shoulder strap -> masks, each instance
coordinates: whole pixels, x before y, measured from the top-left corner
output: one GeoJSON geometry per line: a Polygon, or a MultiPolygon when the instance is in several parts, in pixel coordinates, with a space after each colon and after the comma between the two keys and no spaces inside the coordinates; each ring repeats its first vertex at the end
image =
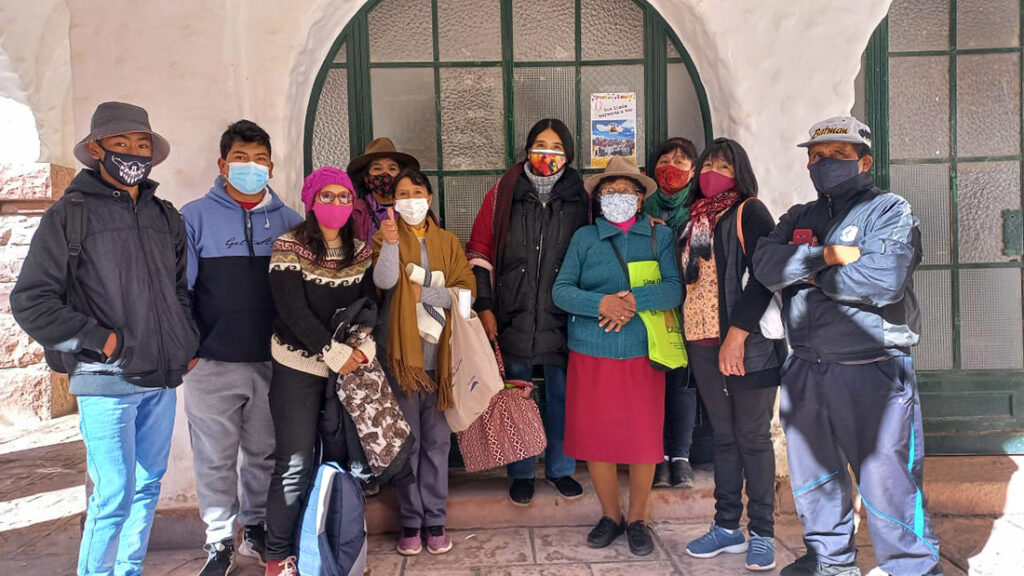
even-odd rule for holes
{"type": "Polygon", "coordinates": [[[745,204],[754,198],[748,198],[738,206],[736,218],[737,226],[737,234],[741,247],[741,249],[745,255],[747,254],[742,226],[742,215],[745,204]]]}
{"type": "Polygon", "coordinates": [[[656,235],[656,225],[649,215],[648,217],[651,227],[651,244],[652,254],[653,260],[657,261],[659,260],[658,255],[656,235]]]}
{"type": "Polygon", "coordinates": [[[626,262],[618,248],[614,242],[614,236],[607,238],[612,247],[625,275],[628,284],[631,288],[631,283],[629,271],[628,266],[626,262]]]}
{"type": "Polygon", "coordinates": [[[87,208],[84,197],[80,192],[74,191],[66,195],[69,203],[66,216],[65,229],[68,251],[68,267],[70,288],[74,291],[79,301],[88,308],[89,304],[78,280],[77,271],[87,224],[87,208]]]}

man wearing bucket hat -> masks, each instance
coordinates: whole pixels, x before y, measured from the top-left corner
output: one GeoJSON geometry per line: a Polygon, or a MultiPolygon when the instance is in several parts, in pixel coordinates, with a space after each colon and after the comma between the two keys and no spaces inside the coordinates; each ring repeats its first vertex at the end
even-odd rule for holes
{"type": "Polygon", "coordinates": [[[399,152],[391,139],[384,137],[379,137],[370,142],[362,155],[351,160],[345,171],[351,176],[360,200],[354,205],[353,217],[362,240],[369,241],[380,227],[380,223],[387,218],[387,210],[394,207],[393,186],[394,180],[402,169],[409,168],[419,171],[420,165],[416,158],[406,153],[399,152]]]}
{"type": "Polygon", "coordinates": [[[154,196],[157,183],[147,178],[151,169],[169,156],[169,143],[151,129],[146,110],[130,104],[111,102],[100,104],[92,117],[90,133],[73,149],[76,157],[86,166],[69,185],[64,197],[43,215],[10,300],[13,315],[24,330],[44,347],[50,367],[69,374],[71,392],[77,396],[81,431],[87,453],[89,475],[95,487],[89,499],[78,564],[78,574],[140,574],[169,451],[175,411],[175,392],[197,351],[198,333],[190,315],[186,278],[186,235],[182,218],[171,204],[154,196]]]}
{"type": "Polygon", "coordinates": [[[754,275],[771,290],[782,290],[786,330],[793,353],[783,367],[780,413],[787,439],[790,474],[796,507],[803,523],[807,554],[782,570],[782,575],[857,575],[852,490],[847,465],[853,470],[868,518],[874,549],[881,571],[895,575],[939,574],[939,545],[926,511],[926,500],[922,491],[924,451],[920,403],[910,349],[920,338],[920,315],[913,287],[913,273],[923,258],[918,221],[905,198],[876,188],[869,170],[872,165],[870,128],[852,117],[836,117],[812,126],[809,141],[799,145],[808,149],[808,168],[819,199],[790,209],[770,235],[762,239],[754,256],[754,275]]]}

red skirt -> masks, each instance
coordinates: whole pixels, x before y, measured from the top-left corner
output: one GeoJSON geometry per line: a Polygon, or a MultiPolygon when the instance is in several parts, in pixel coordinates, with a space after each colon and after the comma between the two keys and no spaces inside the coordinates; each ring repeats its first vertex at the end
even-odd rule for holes
{"type": "Polygon", "coordinates": [[[567,455],[581,460],[627,464],[654,464],[664,461],[663,436],[665,389],[665,373],[652,368],[647,356],[624,360],[593,357],[570,351],[567,377],[565,438],[564,451],[567,455]]]}

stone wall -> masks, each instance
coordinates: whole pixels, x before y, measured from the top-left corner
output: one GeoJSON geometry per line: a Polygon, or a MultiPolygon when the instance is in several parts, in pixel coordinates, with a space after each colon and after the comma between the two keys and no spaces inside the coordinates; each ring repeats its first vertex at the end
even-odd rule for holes
{"type": "Polygon", "coordinates": [[[73,169],[53,164],[0,164],[0,426],[9,426],[66,415],[75,411],[75,401],[68,391],[66,376],[51,373],[43,361],[43,349],[20,329],[10,312],[9,298],[41,215],[65,190],[74,174],[73,169]]]}

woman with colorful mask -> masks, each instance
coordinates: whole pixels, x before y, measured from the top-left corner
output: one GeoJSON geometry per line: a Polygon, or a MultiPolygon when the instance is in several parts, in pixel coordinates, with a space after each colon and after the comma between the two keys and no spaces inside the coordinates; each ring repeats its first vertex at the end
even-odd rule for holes
{"type": "Polygon", "coordinates": [[[386,293],[382,322],[386,323],[386,362],[393,389],[414,438],[410,460],[415,483],[396,486],[399,520],[403,529],[396,550],[403,555],[416,555],[422,551],[424,538],[429,554],[444,554],[452,548],[452,542],[446,531],[446,509],[448,493],[448,460],[451,432],[442,411],[454,407],[451,371],[451,317],[453,305],[450,289],[466,289],[475,292],[476,283],[458,238],[428,217],[434,197],[429,179],[418,170],[406,169],[399,173],[393,184],[394,209],[389,208],[373,241],[375,265],[373,278],[375,285],[386,293]],[[427,339],[416,313],[421,304],[438,311],[433,321],[441,323],[439,336],[427,339]],[[433,285],[429,279],[443,275],[443,285],[433,285]]]}
{"type": "MultiPolygon", "coordinates": [[[[544,119],[533,125],[526,138],[526,160],[513,165],[488,192],[476,217],[466,251],[477,279],[478,297],[474,305],[491,340],[499,344],[506,366],[506,376],[510,379],[531,380],[536,366],[542,367],[545,381],[547,449],[545,455],[545,477],[564,498],[574,499],[582,495],[582,486],[572,478],[576,462],[563,452],[567,350],[567,315],[552,302],[551,289],[573,234],[589,222],[588,198],[579,175],[571,166],[575,149],[571,133],[564,123],[556,119],[544,119]]],[[[512,480],[508,495],[515,505],[526,506],[533,500],[536,457],[508,465],[508,473],[512,480]]]]}
{"type": "Polygon", "coordinates": [[[722,138],[714,140],[697,160],[699,174],[688,200],[691,215],[684,231],[681,270],[685,288],[683,326],[691,368],[712,425],[715,445],[714,466],[716,513],[710,531],[687,545],[687,554],[699,558],[710,558],[722,553],[746,553],[746,568],[755,572],[774,568],[774,506],[775,460],[770,427],[785,348],[784,340],[769,340],[760,332],[760,322],[773,296],[751,273],[751,264],[759,239],[771,233],[775,222],[763,203],[757,199],[757,182],[745,150],[734,140],[722,138]],[[740,530],[744,485],[746,490],[749,543],[740,530]]]}
{"type": "Polygon", "coordinates": [[[600,207],[595,224],[582,228],[574,234],[553,289],[553,302],[570,315],[568,338],[569,350],[565,446],[568,455],[586,460],[603,515],[586,540],[589,547],[606,548],[625,531],[631,553],[645,556],[653,552],[653,539],[646,522],[655,465],[663,461],[664,374],[651,366],[647,329],[638,312],[677,309],[682,299],[674,236],[668,227],[653,224],[649,216],[638,212],[644,197],[653,193],[658,186],[628,159],[614,156],[603,173],[588,178],[585,185],[600,207]],[[643,285],[631,263],[656,261],[662,281],[643,285]],[[629,501],[627,514],[623,516],[619,497],[618,464],[629,464],[629,501]]]}
{"type": "Polygon", "coordinates": [[[387,216],[387,209],[394,206],[394,199],[391,195],[395,177],[405,168],[419,169],[420,165],[415,157],[398,151],[391,139],[382,136],[371,141],[362,155],[351,160],[345,171],[352,177],[359,201],[355,203],[353,218],[356,224],[359,237],[368,243],[387,216]]]}
{"type": "MultiPolygon", "coordinates": [[[[684,367],[666,373],[665,424],[664,428],[665,460],[656,467],[654,482],[655,487],[691,488],[695,478],[689,460],[697,407],[696,389],[692,382],[689,369],[684,367]]],[[[672,230],[676,238],[680,237],[689,218],[688,200],[693,179],[693,165],[697,158],[696,148],[692,142],[683,138],[671,138],[660,145],[652,157],[656,160],[655,175],[659,189],[644,201],[643,212],[652,218],[662,221],[672,230]]]]}
{"type": "Polygon", "coordinates": [[[325,401],[325,389],[330,371],[343,375],[372,360],[377,352],[372,337],[356,349],[336,340],[329,325],[335,312],[366,296],[376,301],[376,291],[369,275],[372,262],[372,251],[369,245],[356,237],[352,215],[356,199],[349,175],[336,167],[323,167],[311,173],[304,181],[301,198],[306,210],[306,220],[276,240],[272,251],[269,276],[276,309],[271,347],[273,368],[269,397],[276,441],[275,462],[267,498],[266,575],[296,574],[295,555],[296,528],[303,499],[309,488],[316,465],[314,449],[318,441],[318,424],[325,401]]]}

